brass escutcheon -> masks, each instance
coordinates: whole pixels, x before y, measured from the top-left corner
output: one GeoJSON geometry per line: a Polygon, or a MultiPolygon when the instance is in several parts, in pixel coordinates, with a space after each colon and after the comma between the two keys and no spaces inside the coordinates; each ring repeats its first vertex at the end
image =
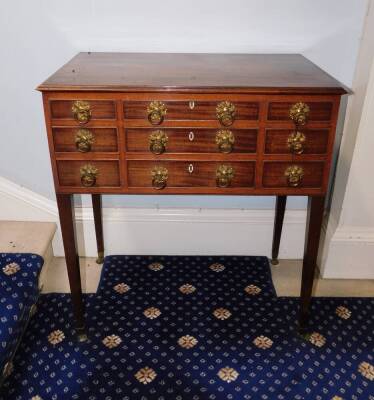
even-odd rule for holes
{"type": "Polygon", "coordinates": [[[228,101],[223,101],[218,104],[216,108],[216,115],[220,123],[224,126],[229,126],[233,124],[235,117],[236,113],[236,109],[233,103],[232,103],[228,101]]]}
{"type": "Polygon", "coordinates": [[[217,145],[220,152],[224,153],[228,153],[232,152],[235,141],[235,138],[233,133],[229,130],[219,130],[216,135],[215,140],[217,145]]]}
{"type": "Polygon", "coordinates": [[[168,176],[168,172],[167,168],[158,166],[157,166],[152,169],[151,173],[152,179],[152,185],[155,189],[159,190],[165,188],[167,183],[168,176]]]}
{"type": "Polygon", "coordinates": [[[166,106],[163,102],[159,101],[153,101],[148,105],[147,110],[148,118],[149,122],[153,125],[158,125],[162,123],[167,112],[167,110],[166,106]]]}
{"type": "Polygon", "coordinates": [[[226,165],[222,164],[224,165],[219,165],[216,170],[216,183],[218,187],[220,187],[224,188],[230,186],[230,185],[235,173],[233,167],[226,165]]]}
{"type": "Polygon", "coordinates": [[[160,130],[156,130],[151,133],[149,137],[149,147],[151,152],[155,154],[161,154],[165,152],[167,143],[168,143],[168,137],[164,131],[160,130]]]}
{"type": "Polygon", "coordinates": [[[89,152],[91,149],[92,145],[94,142],[94,136],[90,130],[86,129],[80,129],[76,132],[75,139],[75,143],[77,150],[84,153],[85,152],[89,152]]]}
{"type": "Polygon", "coordinates": [[[291,107],[289,111],[289,115],[290,117],[298,127],[300,125],[305,125],[307,121],[309,116],[310,108],[306,103],[300,102],[298,102],[291,106],[291,107]]]}
{"type": "Polygon", "coordinates": [[[295,131],[288,137],[287,144],[293,154],[302,154],[304,151],[304,146],[306,141],[306,137],[302,132],[296,131],[295,131]]]}
{"type": "Polygon", "coordinates": [[[98,170],[95,166],[90,164],[86,164],[80,168],[80,172],[81,180],[82,185],[86,187],[91,187],[95,185],[97,177],[99,171],[98,170]]]}
{"type": "Polygon", "coordinates": [[[290,166],[286,169],[284,174],[287,179],[287,182],[288,186],[294,187],[298,187],[302,183],[303,175],[304,177],[304,172],[303,168],[297,165],[293,165],[291,166],[290,166]]]}
{"type": "Polygon", "coordinates": [[[74,102],[72,106],[72,111],[73,115],[77,122],[81,124],[85,124],[86,123],[90,120],[91,116],[91,111],[89,102],[80,100],[74,101],[74,102]]]}

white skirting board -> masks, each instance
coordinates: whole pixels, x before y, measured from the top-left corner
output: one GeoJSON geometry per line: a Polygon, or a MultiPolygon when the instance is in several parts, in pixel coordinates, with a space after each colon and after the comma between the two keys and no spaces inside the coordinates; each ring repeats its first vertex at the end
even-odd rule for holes
{"type": "Polygon", "coordinates": [[[330,279],[374,279],[374,229],[367,227],[345,226],[336,226],[335,222],[331,221],[327,227],[325,243],[322,258],[322,265],[321,274],[323,278],[330,279]]]}
{"type": "MultiPolygon", "coordinates": [[[[270,210],[207,209],[174,208],[168,209],[121,208],[121,209],[103,209],[104,220],[105,254],[140,254],[191,255],[233,254],[240,255],[265,255],[270,256],[273,225],[274,211],[270,210]]],[[[305,211],[292,210],[286,213],[283,238],[281,243],[280,258],[302,258],[305,224],[305,211]]],[[[96,254],[95,245],[94,223],[91,208],[77,209],[77,229],[79,252],[92,257],[96,254]]],[[[53,246],[57,255],[62,254],[61,242],[58,236],[53,246]]]]}
{"type": "MultiPolygon", "coordinates": [[[[274,214],[274,210],[226,209],[200,209],[186,208],[176,209],[139,208],[119,209],[108,208],[103,210],[104,218],[105,254],[170,254],[211,255],[215,254],[230,255],[263,255],[270,256],[274,214]]],[[[357,279],[374,279],[373,257],[374,253],[374,230],[362,227],[348,227],[336,226],[330,218],[325,235],[324,247],[320,254],[323,278],[357,279]]],[[[37,221],[47,221],[58,222],[58,218],[56,202],[42,196],[0,177],[0,220],[37,221]]],[[[284,225],[280,249],[280,258],[293,259],[302,259],[304,243],[306,211],[302,210],[287,210],[284,225]]],[[[78,208],[76,212],[79,253],[83,256],[96,257],[96,248],[92,208],[78,208]]],[[[58,230],[53,241],[54,256],[64,256],[60,230],[58,230]]]]}
{"type": "MultiPolygon", "coordinates": [[[[103,210],[105,250],[105,254],[132,254],[209,255],[213,254],[260,255],[270,256],[273,226],[274,210],[208,209],[180,208],[167,209],[149,208],[107,208],[103,210]]],[[[53,201],[0,177],[0,220],[41,221],[49,221],[58,222],[56,202],[53,201]]],[[[305,231],[305,210],[288,210],[286,213],[280,250],[280,258],[298,259],[302,257],[305,231]]],[[[77,208],[76,213],[79,255],[96,257],[96,247],[92,208],[77,208]]],[[[58,229],[53,242],[54,256],[64,256],[60,230],[58,229]]]]}

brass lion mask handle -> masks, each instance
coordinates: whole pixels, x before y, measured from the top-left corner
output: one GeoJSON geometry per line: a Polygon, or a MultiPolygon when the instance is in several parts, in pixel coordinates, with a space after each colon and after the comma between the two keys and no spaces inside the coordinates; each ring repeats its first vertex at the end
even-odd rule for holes
{"type": "Polygon", "coordinates": [[[304,174],[304,172],[303,168],[297,165],[294,165],[290,166],[286,169],[284,174],[287,180],[287,182],[288,186],[293,187],[297,187],[301,185],[304,174]]]}
{"type": "Polygon", "coordinates": [[[152,179],[152,185],[155,189],[159,190],[165,188],[167,184],[168,176],[168,172],[167,168],[157,166],[152,169],[151,173],[152,179]]]}
{"type": "Polygon", "coordinates": [[[229,130],[219,130],[216,135],[215,140],[217,145],[220,152],[225,153],[229,153],[233,151],[234,144],[235,142],[235,138],[233,132],[229,130]]]}
{"type": "Polygon", "coordinates": [[[149,122],[153,125],[158,125],[162,123],[167,112],[167,110],[166,106],[163,102],[159,101],[153,101],[148,105],[147,110],[148,118],[149,122]]]}
{"type": "Polygon", "coordinates": [[[76,132],[75,139],[75,143],[77,150],[84,153],[90,151],[93,143],[94,143],[94,136],[90,130],[86,129],[80,129],[76,132]]]}
{"type": "Polygon", "coordinates": [[[83,124],[87,123],[90,120],[91,116],[91,110],[89,102],[85,101],[78,100],[73,102],[72,109],[73,116],[78,123],[83,124]]]}
{"type": "Polygon", "coordinates": [[[155,130],[157,131],[152,132],[149,137],[149,147],[151,152],[155,154],[161,154],[165,152],[166,150],[166,146],[168,142],[168,137],[164,131],[160,130],[155,130]]]}
{"type": "Polygon", "coordinates": [[[305,125],[308,119],[310,111],[310,107],[305,103],[301,102],[296,102],[298,103],[293,104],[290,109],[289,111],[289,115],[296,125],[297,126],[301,126],[305,125]]]}
{"type": "Polygon", "coordinates": [[[220,123],[224,126],[229,126],[233,124],[235,117],[236,113],[236,109],[233,103],[232,103],[228,101],[223,101],[218,104],[216,108],[216,115],[220,123]]]}
{"type": "Polygon", "coordinates": [[[93,165],[89,164],[86,164],[80,168],[80,172],[81,180],[82,185],[86,187],[90,187],[95,186],[98,173],[98,169],[93,165]]]}
{"type": "Polygon", "coordinates": [[[304,133],[297,131],[295,131],[289,136],[287,140],[287,144],[292,154],[302,154],[304,151],[305,147],[306,137],[304,133]]]}
{"type": "Polygon", "coordinates": [[[218,187],[224,188],[230,186],[230,185],[235,173],[233,167],[232,167],[228,165],[219,165],[216,170],[216,183],[218,187]]]}

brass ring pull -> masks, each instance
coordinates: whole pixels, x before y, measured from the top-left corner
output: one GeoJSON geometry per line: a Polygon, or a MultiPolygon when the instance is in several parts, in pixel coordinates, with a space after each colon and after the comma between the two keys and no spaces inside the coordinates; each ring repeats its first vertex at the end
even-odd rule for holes
{"type": "Polygon", "coordinates": [[[294,165],[290,166],[286,169],[284,174],[287,180],[287,182],[288,186],[293,187],[297,187],[301,185],[304,174],[304,172],[303,168],[297,165],[294,165]]]}
{"type": "Polygon", "coordinates": [[[158,125],[162,123],[167,112],[167,109],[164,103],[160,101],[153,101],[148,105],[147,110],[148,118],[149,122],[153,125],[158,125]]]}
{"type": "Polygon", "coordinates": [[[230,186],[230,185],[235,173],[233,167],[232,167],[228,165],[219,165],[217,169],[216,170],[216,183],[218,187],[224,188],[230,186]]]}
{"type": "Polygon", "coordinates": [[[301,154],[304,152],[304,148],[306,140],[306,136],[301,132],[297,131],[295,131],[288,137],[287,144],[292,154],[301,154]]]}
{"type": "Polygon", "coordinates": [[[168,176],[168,172],[167,168],[163,167],[154,167],[151,172],[152,178],[152,185],[155,189],[160,190],[166,187],[167,183],[168,176]]]}
{"type": "Polygon", "coordinates": [[[301,102],[298,102],[291,106],[291,107],[289,111],[289,115],[296,125],[297,126],[301,126],[305,125],[308,119],[310,111],[310,107],[305,103],[301,102]]]}
{"type": "Polygon", "coordinates": [[[233,124],[235,117],[236,113],[236,109],[234,105],[230,102],[226,101],[222,101],[224,102],[219,103],[216,108],[216,115],[220,123],[224,126],[229,126],[233,124]]]}
{"type": "Polygon", "coordinates": [[[83,124],[87,123],[91,118],[91,111],[89,102],[85,101],[78,100],[74,102],[72,106],[72,110],[73,116],[78,123],[83,124]]]}
{"type": "Polygon", "coordinates": [[[82,185],[86,187],[90,187],[95,186],[98,173],[98,169],[94,166],[90,164],[86,164],[80,168],[80,172],[81,180],[82,185]]]}
{"type": "Polygon", "coordinates": [[[75,139],[75,143],[77,150],[84,153],[90,151],[93,143],[94,143],[94,136],[90,130],[86,129],[80,129],[76,132],[75,139]]]}
{"type": "Polygon", "coordinates": [[[215,140],[217,145],[220,152],[225,153],[229,153],[233,151],[233,147],[235,142],[235,138],[233,133],[229,130],[219,130],[216,135],[216,136],[215,140]]]}
{"type": "Polygon", "coordinates": [[[167,143],[168,143],[168,137],[164,131],[160,130],[156,130],[151,133],[149,137],[149,147],[151,152],[155,154],[161,154],[165,152],[167,143]]]}

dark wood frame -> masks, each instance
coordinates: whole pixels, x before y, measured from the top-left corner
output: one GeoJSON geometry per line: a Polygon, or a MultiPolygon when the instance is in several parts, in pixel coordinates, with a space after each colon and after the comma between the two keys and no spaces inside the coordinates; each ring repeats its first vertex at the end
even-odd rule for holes
{"type": "Polygon", "coordinates": [[[278,257],[281,237],[283,225],[284,217],[286,206],[287,196],[277,196],[276,198],[275,213],[272,248],[272,256],[271,261],[272,265],[279,265],[278,257]]]}

